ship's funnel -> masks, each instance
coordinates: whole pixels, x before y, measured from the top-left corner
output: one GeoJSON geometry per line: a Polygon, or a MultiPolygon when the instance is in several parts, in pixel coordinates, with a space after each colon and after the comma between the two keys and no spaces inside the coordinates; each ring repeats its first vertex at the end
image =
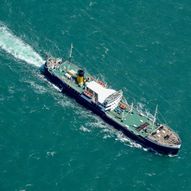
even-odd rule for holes
{"type": "Polygon", "coordinates": [[[77,82],[81,87],[84,83],[84,71],[82,70],[78,70],[77,78],[77,82]]]}

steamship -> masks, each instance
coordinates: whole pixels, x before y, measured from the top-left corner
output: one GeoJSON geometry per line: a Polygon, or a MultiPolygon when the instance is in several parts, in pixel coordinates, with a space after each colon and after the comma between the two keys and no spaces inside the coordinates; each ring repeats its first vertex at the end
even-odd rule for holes
{"type": "Polygon", "coordinates": [[[129,104],[123,94],[122,90],[117,91],[108,87],[106,83],[95,78],[91,75],[85,70],[71,62],[72,55],[72,51],[73,47],[71,46],[69,58],[65,60],[59,58],[49,57],[47,58],[45,63],[43,66],[42,72],[47,79],[52,83],[56,85],[62,92],[74,98],[78,102],[98,115],[104,120],[111,125],[116,129],[120,131],[126,136],[145,147],[152,151],[163,154],[168,155],[176,155],[181,147],[181,141],[179,137],[168,125],[159,123],[157,116],[157,107],[154,116],[150,116],[132,104],[129,104]]]}

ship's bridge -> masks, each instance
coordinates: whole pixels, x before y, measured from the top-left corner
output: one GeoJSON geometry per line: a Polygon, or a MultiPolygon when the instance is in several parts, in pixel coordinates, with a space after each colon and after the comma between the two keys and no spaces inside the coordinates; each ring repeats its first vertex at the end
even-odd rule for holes
{"type": "Polygon", "coordinates": [[[111,89],[105,87],[98,83],[99,82],[93,81],[89,81],[91,82],[86,82],[86,91],[88,91],[91,95],[92,93],[92,99],[93,99],[100,104],[106,109],[104,110],[112,110],[116,108],[122,98],[122,91],[118,91],[111,89]]]}

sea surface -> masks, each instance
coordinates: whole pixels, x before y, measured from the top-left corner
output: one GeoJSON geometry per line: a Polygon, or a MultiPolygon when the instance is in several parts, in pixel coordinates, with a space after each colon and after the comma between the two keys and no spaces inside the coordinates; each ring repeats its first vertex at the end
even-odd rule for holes
{"type": "Polygon", "coordinates": [[[191,0],[102,0],[55,0],[0,0],[0,191],[172,191],[191,191],[191,57],[191,0]],[[122,89],[128,100],[153,114],[157,103],[160,111],[158,118],[169,125],[179,134],[182,140],[182,146],[178,156],[172,157],[159,155],[148,151],[125,137],[92,113],[81,106],[72,99],[60,93],[58,89],[47,81],[41,74],[39,68],[44,62],[45,54],[67,58],[71,42],[74,46],[72,62],[80,65],[98,78],[103,80],[116,89],[122,89]]]}

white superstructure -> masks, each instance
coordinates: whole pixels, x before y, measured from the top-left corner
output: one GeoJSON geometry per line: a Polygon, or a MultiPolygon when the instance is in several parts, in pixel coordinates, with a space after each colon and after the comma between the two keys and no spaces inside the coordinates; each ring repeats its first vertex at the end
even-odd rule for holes
{"type": "Polygon", "coordinates": [[[112,110],[116,108],[122,98],[122,91],[118,91],[111,89],[105,87],[98,83],[99,82],[93,81],[89,81],[91,82],[86,82],[86,91],[90,93],[92,97],[92,101],[93,100],[99,104],[107,110],[112,110]]]}

